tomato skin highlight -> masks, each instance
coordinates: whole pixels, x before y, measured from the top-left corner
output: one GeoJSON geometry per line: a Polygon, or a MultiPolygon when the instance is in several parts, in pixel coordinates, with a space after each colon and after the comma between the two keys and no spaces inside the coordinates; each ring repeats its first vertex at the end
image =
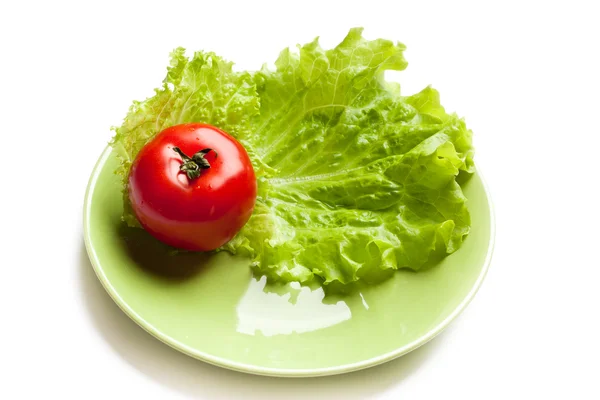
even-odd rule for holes
{"type": "Polygon", "coordinates": [[[160,241],[177,248],[194,251],[208,251],[216,249],[231,240],[250,218],[255,205],[257,188],[255,173],[247,153],[241,144],[228,134],[210,125],[198,123],[191,123],[169,127],[161,132],[142,148],[133,163],[129,174],[128,193],[134,213],[143,228],[160,241]],[[202,170],[198,178],[190,179],[180,168],[183,163],[182,157],[174,150],[176,146],[190,157],[199,151],[208,148],[212,149],[205,157],[211,168],[202,170]]]}

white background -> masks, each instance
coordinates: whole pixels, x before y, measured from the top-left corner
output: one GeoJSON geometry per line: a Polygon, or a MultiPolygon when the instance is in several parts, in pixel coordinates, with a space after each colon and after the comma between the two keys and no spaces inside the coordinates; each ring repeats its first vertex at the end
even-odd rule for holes
{"type": "Polygon", "coordinates": [[[235,3],[215,0],[208,2],[2,2],[0,6],[0,256],[1,284],[0,399],[62,399],[309,398],[381,399],[484,398],[599,398],[600,236],[599,198],[600,174],[600,29],[593,1],[535,2],[446,2],[312,1],[235,3]],[[216,51],[244,68],[257,69],[264,61],[272,61],[283,47],[309,41],[319,34],[327,47],[338,42],[352,26],[364,26],[367,38],[385,37],[406,43],[409,68],[397,76],[407,94],[430,84],[440,90],[446,107],[464,116],[475,134],[478,164],[487,179],[495,203],[497,220],[496,252],[486,281],[470,306],[441,336],[413,353],[382,366],[342,376],[305,380],[273,379],[240,374],[209,366],[177,353],[146,334],[117,309],[96,280],[83,247],[81,214],[84,191],[93,165],[111,136],[110,125],[119,125],[132,100],[148,97],[164,76],[170,50],[178,46],[216,51]]]}

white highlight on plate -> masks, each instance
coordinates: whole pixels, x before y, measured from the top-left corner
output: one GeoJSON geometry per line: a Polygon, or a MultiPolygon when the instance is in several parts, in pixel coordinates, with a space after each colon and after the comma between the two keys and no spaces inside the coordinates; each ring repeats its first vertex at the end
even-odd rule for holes
{"type": "Polygon", "coordinates": [[[246,292],[238,304],[236,309],[238,320],[237,331],[244,334],[253,335],[258,331],[267,336],[315,331],[338,324],[351,318],[351,310],[344,301],[339,301],[335,304],[323,304],[322,301],[325,295],[323,289],[319,288],[313,291],[309,288],[303,287],[296,283],[291,284],[292,290],[299,291],[295,305],[289,301],[291,294],[279,295],[275,293],[267,293],[263,290],[266,284],[266,277],[262,276],[260,280],[252,279],[246,292]]]}
{"type": "Polygon", "coordinates": [[[367,311],[369,308],[369,306],[364,297],[362,293],[359,293],[362,300],[363,305],[367,311]]]}

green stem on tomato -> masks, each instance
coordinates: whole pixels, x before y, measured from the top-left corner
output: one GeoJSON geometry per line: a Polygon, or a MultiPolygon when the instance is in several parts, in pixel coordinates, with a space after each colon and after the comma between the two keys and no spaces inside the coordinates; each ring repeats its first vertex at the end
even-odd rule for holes
{"type": "Polygon", "coordinates": [[[217,152],[210,148],[206,148],[197,152],[191,157],[187,156],[179,147],[174,147],[173,150],[180,155],[183,161],[182,165],[180,166],[180,170],[186,173],[188,179],[192,180],[200,176],[201,170],[210,168],[210,163],[206,160],[205,155],[211,151],[215,152],[215,157],[218,156],[217,152]]]}

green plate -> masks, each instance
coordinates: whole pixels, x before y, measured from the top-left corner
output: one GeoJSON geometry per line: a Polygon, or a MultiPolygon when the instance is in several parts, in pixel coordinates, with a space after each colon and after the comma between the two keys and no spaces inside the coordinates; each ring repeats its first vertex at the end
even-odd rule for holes
{"type": "Polygon", "coordinates": [[[277,376],[315,376],[342,373],[377,365],[408,353],[438,335],[469,303],[484,279],[492,255],[494,224],[489,197],[480,176],[476,173],[463,185],[472,215],[472,231],[461,249],[433,268],[416,273],[404,270],[398,271],[391,280],[346,296],[324,296],[323,290],[295,287],[265,287],[265,281],[254,279],[249,269],[248,260],[223,253],[211,256],[200,254],[169,255],[169,250],[142,230],[126,228],[120,221],[122,206],[119,179],[114,173],[117,163],[114,153],[107,147],[93,171],[85,198],[84,225],[86,247],[97,276],[111,297],[128,316],[155,337],[183,353],[212,364],[249,373],[277,376]]]}

